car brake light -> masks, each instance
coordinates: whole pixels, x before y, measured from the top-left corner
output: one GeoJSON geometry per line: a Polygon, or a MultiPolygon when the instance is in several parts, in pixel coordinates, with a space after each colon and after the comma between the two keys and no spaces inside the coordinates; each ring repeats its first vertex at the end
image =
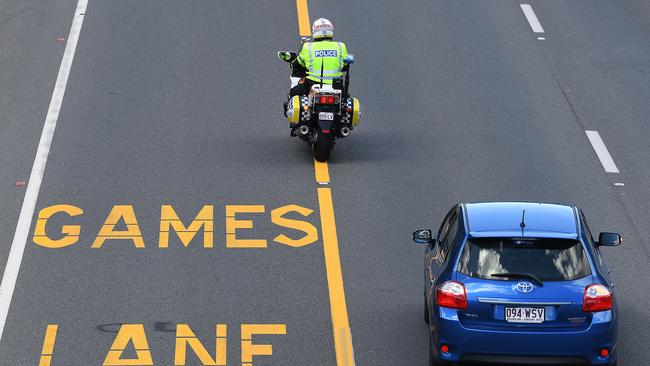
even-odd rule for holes
{"type": "Polygon", "coordinates": [[[333,96],[320,96],[319,99],[318,103],[323,104],[335,104],[336,102],[336,98],[333,96]]]}
{"type": "Polygon", "coordinates": [[[468,305],[465,287],[462,283],[455,281],[447,281],[440,285],[436,289],[436,296],[435,296],[437,305],[448,308],[466,310],[468,305]]]}
{"type": "Polygon", "coordinates": [[[584,292],[583,307],[582,307],[584,312],[593,312],[611,310],[613,301],[613,295],[605,286],[597,284],[593,284],[586,287],[584,292]]]}

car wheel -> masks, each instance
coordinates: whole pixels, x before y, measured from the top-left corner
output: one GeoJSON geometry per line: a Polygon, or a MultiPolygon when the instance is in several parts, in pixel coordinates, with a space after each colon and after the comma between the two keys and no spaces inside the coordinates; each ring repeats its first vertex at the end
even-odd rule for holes
{"type": "Polygon", "coordinates": [[[432,345],[433,341],[431,331],[432,330],[428,329],[429,337],[428,336],[429,352],[429,366],[436,366],[436,364],[434,358],[433,346],[432,345]]]}
{"type": "Polygon", "coordinates": [[[430,322],[430,318],[428,306],[428,302],[425,294],[424,299],[424,320],[426,324],[429,324],[430,322]]]}

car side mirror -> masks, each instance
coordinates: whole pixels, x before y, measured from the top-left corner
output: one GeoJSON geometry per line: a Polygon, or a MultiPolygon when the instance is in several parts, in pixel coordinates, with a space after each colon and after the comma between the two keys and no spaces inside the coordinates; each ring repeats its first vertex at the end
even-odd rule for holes
{"type": "Polygon", "coordinates": [[[621,244],[622,242],[622,238],[620,234],[612,232],[602,232],[599,234],[598,245],[599,246],[617,246],[621,244]]]}
{"type": "Polygon", "coordinates": [[[420,229],[422,230],[417,230],[413,232],[413,241],[416,243],[425,244],[429,244],[433,243],[432,232],[430,229],[420,229]]]}

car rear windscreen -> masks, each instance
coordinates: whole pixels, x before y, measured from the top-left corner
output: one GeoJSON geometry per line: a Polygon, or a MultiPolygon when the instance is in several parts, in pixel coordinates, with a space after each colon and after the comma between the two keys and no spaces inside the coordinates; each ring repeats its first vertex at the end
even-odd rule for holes
{"type": "Polygon", "coordinates": [[[565,281],[579,279],[591,274],[591,269],[582,245],[579,241],[563,239],[543,239],[489,238],[476,238],[468,240],[463,249],[458,266],[458,272],[472,277],[496,280],[503,280],[507,278],[491,276],[494,274],[505,273],[531,275],[542,281],[565,281]]]}

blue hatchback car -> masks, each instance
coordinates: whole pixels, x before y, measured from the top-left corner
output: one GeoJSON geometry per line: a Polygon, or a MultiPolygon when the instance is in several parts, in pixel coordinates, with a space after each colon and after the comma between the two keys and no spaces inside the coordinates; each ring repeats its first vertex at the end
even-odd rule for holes
{"type": "Polygon", "coordinates": [[[581,210],[574,206],[543,203],[511,202],[459,204],[450,210],[435,236],[430,229],[416,230],[413,236],[414,241],[426,245],[424,267],[424,317],[430,328],[430,365],[445,365],[463,363],[558,365],[617,365],[617,316],[612,284],[607,275],[608,270],[599,252],[601,246],[618,246],[622,240],[618,233],[601,232],[598,241],[594,240],[581,210]]]}

